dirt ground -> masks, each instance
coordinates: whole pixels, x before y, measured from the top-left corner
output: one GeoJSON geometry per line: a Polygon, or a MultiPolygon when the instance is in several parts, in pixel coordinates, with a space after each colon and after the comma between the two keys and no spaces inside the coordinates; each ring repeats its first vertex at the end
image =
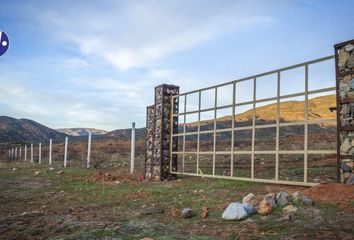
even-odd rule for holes
{"type": "MultiPolygon", "coordinates": [[[[185,177],[173,181],[155,182],[137,181],[137,175],[133,176],[122,170],[113,169],[109,171],[93,169],[56,168],[50,171],[47,167],[24,165],[12,165],[0,163],[0,239],[140,239],[146,237],[154,239],[354,239],[354,200],[350,194],[345,194],[333,202],[333,196],[323,200],[317,192],[304,187],[297,187],[244,182],[240,181],[185,177]],[[313,195],[316,199],[314,206],[304,206],[296,205],[299,209],[291,219],[285,219],[280,208],[276,208],[269,216],[254,215],[243,221],[226,221],[221,219],[222,213],[229,203],[242,200],[242,197],[251,192],[261,199],[267,193],[281,191],[303,191],[313,195]],[[189,219],[181,219],[180,212],[183,207],[192,207],[198,215],[189,219]],[[209,211],[208,218],[202,218],[207,207],[209,211]]],[[[352,185],[347,192],[354,188],[352,185]]]]}

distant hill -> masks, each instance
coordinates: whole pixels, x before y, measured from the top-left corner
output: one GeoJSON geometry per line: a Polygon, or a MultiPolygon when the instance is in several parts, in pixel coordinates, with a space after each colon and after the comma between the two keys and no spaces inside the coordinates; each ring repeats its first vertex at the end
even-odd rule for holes
{"type": "MultiPolygon", "coordinates": [[[[97,137],[97,138],[104,139],[113,139],[126,140],[130,140],[131,138],[131,129],[118,129],[113,131],[112,131],[105,134],[97,137]]],[[[135,131],[135,136],[136,140],[145,140],[146,132],[145,128],[136,128],[135,131]]]]}
{"type": "Polygon", "coordinates": [[[66,135],[55,130],[47,127],[36,122],[28,119],[17,119],[6,116],[0,116],[0,142],[29,142],[48,141],[51,137],[55,141],[63,141],[66,135]]]}
{"type": "Polygon", "coordinates": [[[109,131],[99,129],[91,128],[63,128],[59,129],[56,129],[56,131],[67,134],[67,135],[74,136],[88,136],[89,132],[91,132],[92,136],[97,136],[102,135],[107,133],[109,131]]]}

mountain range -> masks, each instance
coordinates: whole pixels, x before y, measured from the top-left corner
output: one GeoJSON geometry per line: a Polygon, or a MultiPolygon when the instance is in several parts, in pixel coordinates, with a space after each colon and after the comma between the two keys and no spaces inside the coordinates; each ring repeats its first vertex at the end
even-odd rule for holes
{"type": "MultiPolygon", "coordinates": [[[[54,142],[60,142],[64,141],[65,137],[69,136],[71,140],[86,138],[90,130],[93,134],[93,138],[98,139],[107,139],[130,140],[131,136],[131,129],[119,129],[109,132],[91,128],[78,128],[52,129],[28,119],[17,119],[6,116],[0,116],[0,143],[11,142],[31,142],[46,141],[51,138],[52,138],[54,142]]],[[[309,119],[331,118],[335,119],[337,113],[329,111],[329,107],[336,106],[336,100],[335,95],[327,95],[309,99],[308,103],[309,115],[309,119]]],[[[281,121],[287,122],[292,121],[299,121],[303,120],[304,101],[285,101],[280,103],[280,115],[281,121]]],[[[275,121],[276,104],[270,104],[256,108],[256,115],[257,121],[261,121],[265,123],[275,121]]],[[[249,110],[235,115],[234,118],[238,123],[247,125],[251,122],[253,111],[249,110]]],[[[136,128],[136,140],[145,140],[145,128],[136,128]]],[[[218,118],[218,124],[228,124],[233,117],[230,115],[218,118]]],[[[213,120],[201,121],[201,126],[208,127],[213,125],[213,120]]],[[[186,124],[186,128],[194,128],[198,123],[194,122],[186,124]]]]}

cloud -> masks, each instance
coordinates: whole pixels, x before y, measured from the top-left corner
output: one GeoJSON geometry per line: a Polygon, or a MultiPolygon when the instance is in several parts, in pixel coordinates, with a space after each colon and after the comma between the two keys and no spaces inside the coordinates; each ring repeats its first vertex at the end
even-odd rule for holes
{"type": "Polygon", "coordinates": [[[267,12],[269,2],[257,1],[257,9],[248,1],[222,1],[222,3],[209,1],[105,1],[105,9],[101,9],[101,4],[96,6],[92,2],[88,5],[86,1],[75,3],[70,10],[56,5],[45,8],[36,15],[39,21],[54,33],[56,39],[73,44],[82,54],[100,57],[122,71],[138,68],[151,67],[159,61],[179,52],[193,47],[221,36],[239,31],[250,27],[271,24],[274,20],[267,12]]]}

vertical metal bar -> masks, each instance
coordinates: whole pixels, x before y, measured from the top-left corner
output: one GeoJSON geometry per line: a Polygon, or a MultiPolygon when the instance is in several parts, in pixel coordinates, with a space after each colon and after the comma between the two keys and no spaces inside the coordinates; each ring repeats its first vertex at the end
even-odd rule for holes
{"type": "Polygon", "coordinates": [[[27,145],[25,145],[24,154],[24,161],[27,162],[27,145]]]}
{"type": "MultiPolygon", "coordinates": [[[[131,164],[130,173],[134,173],[135,151],[135,122],[132,123],[131,141],[131,164]]],[[[89,148],[91,147],[91,136],[89,133],[89,148]]],[[[89,156],[88,154],[87,160],[88,165],[89,167],[89,156]]],[[[90,152],[90,148],[89,150],[88,148],[88,153],[90,152]]]]}
{"type": "Polygon", "coordinates": [[[52,165],[52,139],[50,139],[49,142],[49,165],[52,165]]]}
{"type": "Polygon", "coordinates": [[[201,91],[198,92],[199,97],[198,95],[199,100],[198,113],[198,127],[197,132],[198,130],[197,135],[198,133],[197,138],[197,167],[196,172],[198,175],[199,169],[199,159],[200,143],[200,129],[201,111],[200,113],[201,109],[201,91]]]}
{"type": "Polygon", "coordinates": [[[185,95],[184,105],[184,117],[183,134],[183,150],[182,167],[183,172],[182,170],[183,174],[184,173],[185,167],[185,143],[186,139],[185,141],[186,127],[186,115],[185,113],[187,112],[186,108],[187,102],[187,95],[185,95]]]}
{"type": "Polygon", "coordinates": [[[215,100],[214,111],[214,123],[213,140],[214,138],[213,145],[213,162],[212,175],[215,175],[215,169],[216,153],[216,126],[217,110],[217,86],[215,89],[215,95],[214,95],[215,97],[214,102],[215,100]]]}
{"type": "Polygon", "coordinates": [[[65,137],[65,141],[64,154],[64,167],[67,167],[67,155],[68,141],[68,137],[65,137]]]}
{"type": "Polygon", "coordinates": [[[304,181],[306,184],[307,180],[307,176],[308,162],[308,66],[306,63],[305,68],[305,98],[304,115],[305,119],[304,132],[304,172],[304,181]]]}
{"type": "Polygon", "coordinates": [[[252,126],[252,146],[251,163],[251,177],[253,180],[254,176],[254,161],[255,153],[254,155],[255,147],[255,117],[256,113],[255,109],[256,105],[255,103],[256,99],[256,78],[254,78],[253,81],[254,81],[253,88],[253,109],[252,126]]]}
{"type": "Polygon", "coordinates": [[[231,130],[232,128],[231,143],[231,157],[230,176],[233,176],[234,164],[234,136],[235,118],[235,108],[236,90],[236,84],[237,83],[233,82],[233,89],[232,106],[232,122],[231,130]]]}
{"type": "Polygon", "coordinates": [[[41,160],[41,143],[39,143],[39,151],[38,162],[40,165],[42,161],[41,160]]]}
{"type": "Polygon", "coordinates": [[[279,145],[280,127],[279,128],[280,120],[280,82],[281,76],[280,72],[277,72],[277,96],[276,119],[276,156],[275,161],[276,159],[275,168],[275,179],[278,180],[279,178],[279,145]]]}
{"type": "Polygon", "coordinates": [[[33,144],[31,144],[31,162],[32,164],[34,159],[33,158],[33,144]]]}

